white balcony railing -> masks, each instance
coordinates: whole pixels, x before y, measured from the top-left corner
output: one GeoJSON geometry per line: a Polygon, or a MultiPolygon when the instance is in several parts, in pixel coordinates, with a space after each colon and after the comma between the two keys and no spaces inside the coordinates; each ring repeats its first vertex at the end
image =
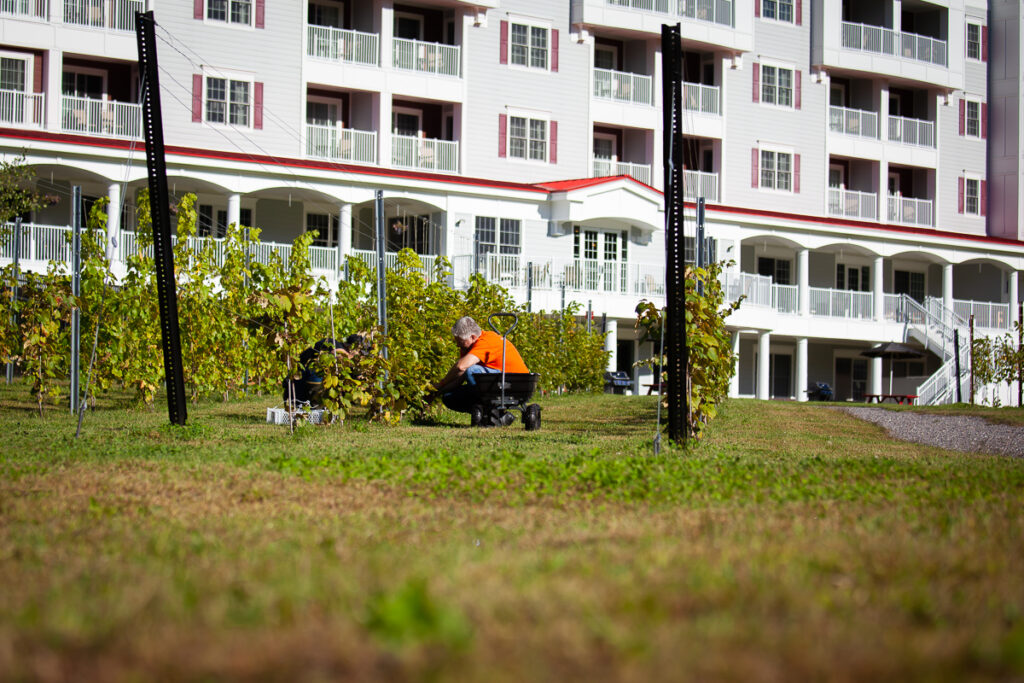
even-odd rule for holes
{"type": "Polygon", "coordinates": [[[911,198],[898,195],[888,195],[888,222],[927,226],[933,226],[933,200],[911,198]]]}
{"type": "Polygon", "coordinates": [[[884,27],[857,23],[842,22],[842,47],[921,61],[947,67],[947,45],[945,41],[925,36],[909,33],[900,33],[884,27]]]}
{"type": "Polygon", "coordinates": [[[719,178],[718,174],[708,172],[685,170],[683,179],[684,185],[684,198],[693,201],[701,197],[708,201],[715,202],[719,202],[719,178]]]}
{"type": "Polygon", "coordinates": [[[727,300],[734,301],[744,296],[743,306],[773,307],[772,277],[749,273],[726,270],[720,275],[724,294],[727,300]]]}
{"type": "Polygon", "coordinates": [[[877,220],[877,194],[831,187],[828,190],[828,215],[871,220],[877,220]]]}
{"type": "MultiPolygon", "coordinates": [[[[428,283],[433,282],[434,278],[436,261],[438,257],[435,255],[427,255],[419,254],[420,266],[414,270],[420,273],[428,283]]],[[[376,270],[377,260],[377,255],[375,251],[365,250],[353,250],[352,255],[360,259],[366,263],[371,270],[376,270]]],[[[398,259],[398,254],[394,252],[385,252],[385,269],[395,269],[398,259]]]]}
{"type": "Polygon", "coordinates": [[[43,127],[45,106],[45,95],[41,93],[28,93],[12,90],[0,90],[0,124],[18,127],[27,127],[38,128],[43,127]]]}
{"type": "Polygon", "coordinates": [[[811,315],[868,320],[873,318],[873,294],[874,293],[809,287],[809,309],[811,315]]]}
{"type": "Polygon", "coordinates": [[[780,313],[795,314],[799,312],[799,287],[796,285],[785,285],[772,283],[772,307],[780,313]]]}
{"type": "Polygon", "coordinates": [[[935,147],[935,126],[934,122],[918,119],[894,116],[889,116],[888,121],[888,140],[908,144],[929,147],[935,147]]]}
{"type": "Polygon", "coordinates": [[[1009,304],[1005,303],[965,300],[953,300],[954,312],[965,320],[969,320],[971,315],[974,315],[975,326],[989,329],[1002,330],[1010,330],[1010,317],[1009,304]]]}
{"type": "Polygon", "coordinates": [[[47,20],[49,16],[49,5],[48,0],[0,0],[0,16],[11,16],[47,20]]]}
{"type": "Polygon", "coordinates": [[[720,87],[683,82],[683,106],[686,110],[719,116],[721,115],[721,108],[720,87]]]}
{"type": "Polygon", "coordinates": [[[64,12],[63,19],[64,23],[90,27],[130,32],[135,32],[135,13],[145,10],[145,0],[64,0],[63,8],[64,12]]]}
{"type": "Polygon", "coordinates": [[[829,127],[830,131],[844,134],[872,138],[878,138],[879,133],[878,126],[878,113],[871,111],[835,106],[829,106],[829,127]]]}
{"type": "Polygon", "coordinates": [[[326,126],[306,124],[306,155],[313,158],[350,162],[375,164],[377,157],[377,141],[376,132],[351,129],[338,126],[326,126]]]}
{"type": "Polygon", "coordinates": [[[622,162],[606,158],[599,157],[595,157],[593,161],[593,177],[603,177],[624,175],[628,175],[639,181],[651,186],[651,166],[626,162],[622,162]]]}
{"type": "Polygon", "coordinates": [[[652,76],[594,68],[594,97],[602,99],[608,99],[620,102],[648,105],[653,105],[652,76]]]}
{"type": "Polygon", "coordinates": [[[734,25],[733,0],[607,0],[608,5],[667,14],[730,26],[734,25]]]}
{"type": "Polygon", "coordinates": [[[375,34],[316,25],[307,25],[307,56],[355,64],[379,66],[379,36],[375,34]]]}
{"type": "Polygon", "coordinates": [[[138,139],[142,134],[142,114],[141,105],[137,104],[77,97],[63,96],[61,124],[64,131],[108,137],[116,137],[138,139]]]}
{"type": "MultiPolygon", "coordinates": [[[[45,263],[52,261],[59,263],[70,263],[72,256],[72,247],[69,238],[71,231],[69,227],[26,223],[22,223],[18,255],[21,262],[30,261],[45,263]]],[[[0,243],[0,258],[13,260],[15,253],[14,223],[8,223],[3,226],[4,238],[0,243]]]]}
{"type": "Polygon", "coordinates": [[[397,38],[393,38],[393,61],[391,65],[395,68],[455,77],[459,77],[461,73],[460,47],[451,45],[397,38]]]}
{"type": "Polygon", "coordinates": [[[447,172],[458,172],[458,142],[412,136],[397,135],[392,135],[392,165],[396,167],[447,172]]]}

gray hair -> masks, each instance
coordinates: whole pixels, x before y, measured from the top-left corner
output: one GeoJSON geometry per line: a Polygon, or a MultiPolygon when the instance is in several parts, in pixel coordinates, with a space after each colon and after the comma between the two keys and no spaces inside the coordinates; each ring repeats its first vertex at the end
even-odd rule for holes
{"type": "Polygon", "coordinates": [[[472,317],[466,316],[461,318],[453,325],[452,332],[453,336],[461,340],[467,340],[471,336],[481,334],[481,329],[472,317]]]}

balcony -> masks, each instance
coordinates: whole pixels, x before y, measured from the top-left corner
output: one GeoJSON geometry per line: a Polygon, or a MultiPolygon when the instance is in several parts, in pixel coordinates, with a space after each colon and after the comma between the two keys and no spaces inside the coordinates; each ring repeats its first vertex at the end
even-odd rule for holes
{"type": "Polygon", "coordinates": [[[612,100],[618,102],[646,105],[653,105],[652,76],[594,68],[594,94],[596,98],[612,100]]]}
{"type": "Polygon", "coordinates": [[[49,13],[48,0],[0,0],[0,16],[12,16],[22,18],[38,19],[47,20],[49,13]]]}
{"type": "Polygon", "coordinates": [[[878,123],[878,113],[870,111],[855,109],[838,106],[830,106],[829,113],[829,130],[841,134],[877,139],[879,134],[878,123]]]}
{"type": "Polygon", "coordinates": [[[933,226],[933,200],[911,198],[898,195],[888,195],[888,222],[924,226],[933,226]]]}
{"type": "Polygon", "coordinates": [[[308,157],[340,162],[348,162],[376,164],[377,156],[377,139],[376,132],[358,130],[336,126],[329,126],[306,124],[306,153],[308,157]]]}
{"type": "Polygon", "coordinates": [[[129,103],[68,96],[63,96],[61,123],[63,131],[97,136],[139,139],[142,135],[142,105],[129,103]]]}
{"type": "Polygon", "coordinates": [[[888,121],[888,139],[893,142],[935,148],[935,123],[930,121],[896,116],[889,116],[888,121]]]}
{"type": "Polygon", "coordinates": [[[841,290],[809,287],[809,309],[811,315],[854,319],[869,320],[873,318],[873,293],[848,290],[841,290]]]}
{"type": "Polygon", "coordinates": [[[842,48],[852,49],[904,58],[941,66],[947,66],[947,43],[930,37],[909,33],[900,33],[884,27],[842,21],[842,48]]]}
{"type": "Polygon", "coordinates": [[[135,32],[135,12],[145,11],[145,2],[141,0],[64,0],[63,11],[63,22],[67,24],[120,31],[135,32]]]}
{"type": "Polygon", "coordinates": [[[732,0],[606,0],[607,5],[670,15],[674,17],[695,19],[701,21],[713,23],[731,27],[734,26],[734,5],[732,0]]]}
{"type": "Polygon", "coordinates": [[[873,193],[850,190],[834,187],[830,187],[828,191],[828,213],[832,216],[871,220],[877,220],[877,195],[873,193]]]}
{"type": "Polygon", "coordinates": [[[375,34],[316,25],[307,25],[307,56],[333,61],[370,66],[379,66],[379,36],[375,34]]]}
{"type": "Polygon", "coordinates": [[[461,77],[461,64],[460,47],[456,46],[397,38],[393,38],[393,57],[392,64],[394,68],[454,77],[461,77]]]}
{"type": "Polygon", "coordinates": [[[684,170],[684,199],[692,201],[702,197],[706,200],[712,202],[719,202],[719,178],[717,173],[706,172],[691,170],[684,170]]]}
{"type": "Polygon", "coordinates": [[[953,300],[954,313],[968,321],[973,314],[976,327],[998,330],[1010,330],[1009,304],[993,302],[966,300],[953,300]]]}
{"type": "Polygon", "coordinates": [[[412,136],[392,135],[392,167],[445,172],[458,172],[458,142],[412,136]]]}
{"type": "Polygon", "coordinates": [[[646,165],[616,161],[609,158],[595,157],[593,161],[593,177],[603,177],[627,175],[647,185],[651,185],[652,170],[650,165],[646,165]]]}
{"type": "Polygon", "coordinates": [[[721,100],[719,87],[693,83],[683,82],[683,106],[685,110],[718,116],[721,116],[721,100]]]}
{"type": "Polygon", "coordinates": [[[45,102],[45,95],[41,93],[28,93],[11,90],[0,90],[0,124],[10,126],[19,127],[42,128],[44,120],[45,102]]]}
{"type": "Polygon", "coordinates": [[[752,306],[771,307],[773,303],[772,289],[773,285],[771,277],[750,273],[726,270],[721,274],[722,289],[727,300],[732,301],[744,297],[743,306],[752,306]]]}

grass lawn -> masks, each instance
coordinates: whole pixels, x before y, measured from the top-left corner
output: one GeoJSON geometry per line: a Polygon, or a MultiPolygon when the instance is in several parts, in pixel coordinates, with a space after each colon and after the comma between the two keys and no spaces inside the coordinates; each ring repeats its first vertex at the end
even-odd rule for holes
{"type": "Polygon", "coordinates": [[[163,404],[151,413],[108,402],[86,415],[82,439],[74,440],[75,420],[53,407],[42,420],[33,412],[25,386],[0,387],[0,674],[2,681],[278,680],[283,681],[378,680],[509,681],[542,680],[1024,680],[1024,459],[950,452],[887,439],[881,429],[821,405],[731,400],[703,441],[687,452],[667,447],[652,457],[655,397],[545,397],[542,430],[468,428],[468,417],[445,413],[432,423],[389,427],[354,421],[329,428],[305,427],[294,433],[262,422],[271,398],[190,406],[188,427],[170,428],[163,404]]]}

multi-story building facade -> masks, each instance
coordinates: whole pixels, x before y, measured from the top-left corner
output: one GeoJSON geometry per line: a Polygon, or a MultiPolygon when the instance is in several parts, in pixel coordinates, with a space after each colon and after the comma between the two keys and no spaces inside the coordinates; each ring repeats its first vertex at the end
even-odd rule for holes
{"type": "MultiPolygon", "coordinates": [[[[197,194],[201,233],[215,240],[230,222],[258,226],[263,240],[287,254],[288,242],[308,229],[319,233],[312,261],[328,279],[338,279],[341,259],[374,249],[373,193],[384,191],[389,252],[410,246],[428,266],[439,255],[451,259],[458,286],[474,271],[501,283],[538,311],[576,302],[604,321],[613,370],[653,353],[632,331],[633,308],[641,298],[664,301],[661,26],[679,22],[682,29],[686,199],[706,198],[707,232],[715,238],[718,258],[733,261],[723,279],[730,295],[748,297],[729,322],[739,359],[733,395],[804,400],[809,383],[827,381],[841,400],[891,390],[937,401],[950,394],[951,332],[972,313],[981,333],[1002,334],[1016,320],[1024,258],[1022,208],[1020,4],[1001,0],[414,0],[309,0],[303,5],[267,0],[6,0],[0,4],[0,151],[8,158],[24,153],[45,192],[63,200],[26,218],[21,257],[28,268],[63,254],[45,249],[70,221],[70,187],[81,186],[86,197],[111,196],[110,252],[116,264],[134,245],[134,197],[147,184],[139,111],[140,81],[132,11],[155,10],[169,185],[174,195],[197,194]],[[889,362],[860,355],[874,343],[906,339],[927,351],[921,360],[889,362]]],[[[651,377],[633,370],[638,387],[651,377]]]]}

